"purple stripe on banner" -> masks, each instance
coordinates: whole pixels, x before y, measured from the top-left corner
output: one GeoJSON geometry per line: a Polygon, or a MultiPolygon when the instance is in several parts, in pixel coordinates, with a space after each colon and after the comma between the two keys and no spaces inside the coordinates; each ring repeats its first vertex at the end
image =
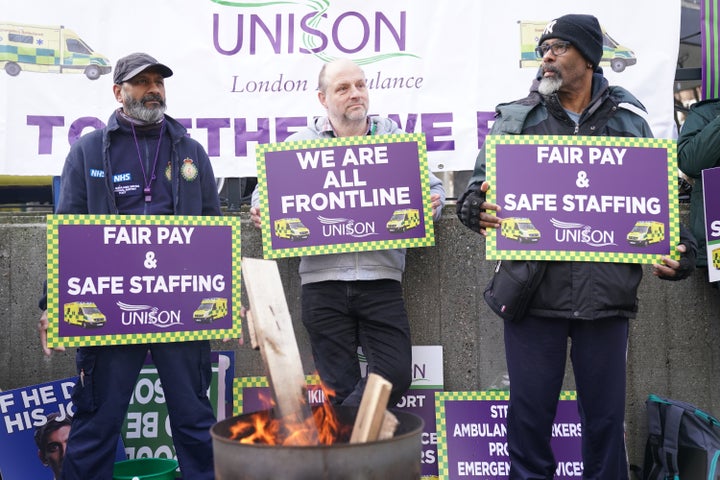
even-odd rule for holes
{"type": "Polygon", "coordinates": [[[708,39],[708,44],[710,47],[709,66],[708,73],[709,71],[708,98],[715,98],[717,95],[717,68],[718,64],[717,59],[717,26],[715,25],[715,21],[717,9],[717,0],[709,0],[710,7],[708,13],[707,22],[709,34],[708,39]]]}
{"type": "Polygon", "coordinates": [[[709,20],[712,31],[711,45],[712,49],[712,63],[710,71],[712,76],[711,90],[712,96],[708,98],[718,98],[720,95],[720,91],[718,90],[720,83],[720,58],[718,48],[718,0],[712,0],[711,15],[709,20]]]}
{"type": "Polygon", "coordinates": [[[702,0],[700,11],[702,46],[701,44],[702,67],[702,98],[704,99],[720,97],[720,72],[718,68],[720,61],[718,57],[718,25],[717,20],[718,0],[702,0]]]}
{"type": "Polygon", "coordinates": [[[701,32],[701,67],[702,72],[701,91],[701,98],[707,98],[707,76],[709,62],[707,60],[708,49],[707,44],[707,34],[706,19],[707,15],[706,10],[709,6],[710,1],[701,0],[700,16],[701,32]]]}

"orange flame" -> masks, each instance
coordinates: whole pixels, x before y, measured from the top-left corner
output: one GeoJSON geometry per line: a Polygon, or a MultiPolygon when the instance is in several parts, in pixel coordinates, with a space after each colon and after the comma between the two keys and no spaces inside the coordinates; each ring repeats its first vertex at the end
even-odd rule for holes
{"type": "MultiPolygon", "coordinates": [[[[315,445],[310,441],[315,437],[311,434],[313,421],[317,430],[319,442],[324,445],[331,445],[340,441],[348,441],[353,425],[343,425],[338,419],[335,411],[328,398],[334,396],[335,392],[329,389],[325,385],[321,385],[325,401],[320,405],[313,408],[313,416],[304,422],[286,422],[273,418],[271,409],[256,412],[247,415],[230,427],[230,438],[246,444],[258,444],[292,446],[315,445]]],[[[274,402],[263,395],[260,399],[271,407],[274,402]]]]}

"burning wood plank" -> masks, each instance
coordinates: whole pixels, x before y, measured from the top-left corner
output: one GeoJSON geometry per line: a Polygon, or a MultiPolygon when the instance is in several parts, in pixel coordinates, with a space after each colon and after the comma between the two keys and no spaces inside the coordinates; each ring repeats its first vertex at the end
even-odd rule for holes
{"type": "Polygon", "coordinates": [[[266,367],[268,381],[275,405],[274,410],[278,419],[282,421],[286,430],[293,431],[300,425],[307,429],[305,441],[310,445],[318,445],[318,433],[307,398],[307,387],[298,348],[277,265],[275,261],[248,258],[242,258],[242,273],[248,295],[253,326],[251,330],[259,348],[266,367]]]}
{"type": "Polygon", "coordinates": [[[386,410],[388,401],[392,388],[392,384],[378,374],[370,373],[367,378],[366,386],[361,401],[350,440],[350,443],[363,443],[392,437],[397,426],[398,422],[394,415],[386,410]]]}

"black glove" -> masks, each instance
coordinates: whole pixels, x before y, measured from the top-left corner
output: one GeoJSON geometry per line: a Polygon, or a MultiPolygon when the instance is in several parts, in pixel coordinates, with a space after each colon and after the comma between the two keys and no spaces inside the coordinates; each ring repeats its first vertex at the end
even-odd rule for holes
{"type": "Polygon", "coordinates": [[[686,247],[686,252],[680,254],[679,266],[675,273],[675,275],[671,277],[661,277],[664,279],[674,281],[685,279],[691,275],[695,269],[696,263],[696,250],[692,245],[682,242],[686,247]]]}
{"type": "Polygon", "coordinates": [[[675,275],[671,277],[659,277],[663,279],[676,281],[684,279],[691,275],[695,269],[697,253],[697,242],[692,232],[681,223],[680,226],[680,243],[685,245],[687,251],[680,254],[679,267],[675,272],[675,275]]]}
{"type": "Polygon", "coordinates": [[[465,226],[480,234],[480,214],[484,211],[481,207],[484,202],[486,197],[485,192],[481,192],[479,184],[473,184],[466,191],[457,202],[456,207],[456,213],[459,219],[465,226]]]}

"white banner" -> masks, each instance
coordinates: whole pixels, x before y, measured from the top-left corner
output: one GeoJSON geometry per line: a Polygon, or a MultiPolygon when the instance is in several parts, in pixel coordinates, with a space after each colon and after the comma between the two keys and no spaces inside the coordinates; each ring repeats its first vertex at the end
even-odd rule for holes
{"type": "Polygon", "coordinates": [[[465,0],[427,2],[414,0],[242,0],[130,0],[120,4],[71,0],[28,0],[4,3],[0,19],[0,98],[0,175],[58,175],[70,144],[82,134],[104,125],[112,111],[119,106],[112,93],[112,75],[90,65],[106,58],[110,65],[129,52],[145,51],[172,68],[175,75],[167,80],[168,114],[184,122],[191,136],[205,145],[218,177],[255,176],[255,145],[280,141],[324,111],[316,96],[317,74],[325,61],[344,56],[361,63],[370,85],[370,113],[393,117],[407,132],[424,132],[432,171],[471,170],[496,104],[524,97],[538,68],[532,51],[536,43],[535,27],[566,13],[594,13],[610,36],[603,68],[611,83],[621,85],[636,95],[647,108],[655,136],[674,139],[673,88],[678,49],[681,4],[678,0],[575,1],[570,11],[565,0],[513,0],[501,2],[465,0]],[[47,63],[73,62],[76,73],[47,63]]]}

